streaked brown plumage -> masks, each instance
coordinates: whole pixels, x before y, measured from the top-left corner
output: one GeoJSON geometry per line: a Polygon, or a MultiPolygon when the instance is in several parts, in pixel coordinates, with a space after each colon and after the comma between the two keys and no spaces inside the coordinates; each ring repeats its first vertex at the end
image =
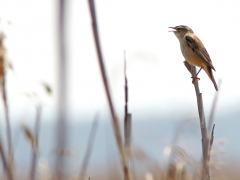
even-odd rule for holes
{"type": "MultiPolygon", "coordinates": [[[[218,92],[218,88],[215,80],[213,74],[212,70],[216,71],[215,70],[210,57],[208,53],[200,39],[195,35],[192,29],[187,26],[181,25],[174,27],[169,27],[173,29],[169,32],[173,32],[179,40],[182,53],[188,63],[194,66],[197,66],[203,69],[207,74],[213,83],[216,90],[218,92]]],[[[198,78],[197,77],[193,77],[193,81],[198,78]]]]}

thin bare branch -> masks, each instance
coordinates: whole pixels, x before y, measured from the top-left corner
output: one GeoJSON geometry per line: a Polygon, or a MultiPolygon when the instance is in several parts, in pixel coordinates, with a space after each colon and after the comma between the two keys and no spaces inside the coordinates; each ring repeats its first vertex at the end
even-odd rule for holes
{"type": "Polygon", "coordinates": [[[101,49],[98,32],[97,20],[96,17],[94,0],[89,0],[89,5],[92,21],[92,28],[94,36],[95,43],[98,56],[98,59],[101,72],[107,98],[112,118],[112,121],[114,129],[116,139],[119,151],[121,156],[122,162],[122,166],[125,180],[129,180],[132,179],[130,173],[124,148],[121,134],[120,129],[119,123],[117,118],[116,115],[112,101],[112,99],[110,93],[109,87],[106,74],[105,68],[102,55],[101,49]]]}
{"type": "Polygon", "coordinates": [[[221,81],[222,83],[221,79],[219,79],[218,84],[218,91],[215,92],[215,94],[213,102],[211,111],[210,116],[208,123],[208,134],[210,135],[213,124],[215,110],[216,108],[217,102],[219,95],[219,94],[221,87],[221,81]]]}
{"type": "Polygon", "coordinates": [[[126,72],[127,65],[126,60],[126,54],[124,50],[124,77],[125,83],[124,87],[125,97],[125,106],[124,123],[124,131],[125,143],[124,143],[126,148],[128,149],[130,148],[131,140],[131,122],[132,118],[131,114],[128,113],[128,82],[126,72]]]}
{"type": "MultiPolygon", "coordinates": [[[[199,115],[200,124],[202,139],[202,151],[203,155],[202,170],[202,180],[209,180],[211,179],[209,165],[209,144],[208,133],[206,125],[204,110],[202,97],[202,93],[200,93],[199,87],[198,80],[195,80],[194,85],[197,98],[197,102],[199,115]]],[[[186,61],[184,61],[184,64],[189,71],[192,75],[193,78],[196,74],[196,67],[192,66],[186,61]]]]}
{"type": "Polygon", "coordinates": [[[126,53],[124,50],[124,79],[125,83],[124,88],[125,92],[124,90],[125,94],[125,111],[124,124],[126,124],[128,111],[128,82],[126,72],[126,65],[127,67],[126,62],[126,53]]]}
{"type": "Polygon", "coordinates": [[[215,123],[212,128],[211,138],[210,140],[210,144],[209,153],[211,151],[214,138],[214,135],[215,123]]]}

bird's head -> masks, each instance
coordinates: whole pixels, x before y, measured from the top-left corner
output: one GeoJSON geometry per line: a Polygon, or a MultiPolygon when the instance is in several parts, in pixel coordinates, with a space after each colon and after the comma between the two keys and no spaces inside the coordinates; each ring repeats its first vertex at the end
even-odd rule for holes
{"type": "Polygon", "coordinates": [[[185,37],[183,36],[187,33],[193,33],[192,29],[189,27],[184,25],[181,25],[173,27],[168,27],[172,29],[168,32],[173,32],[177,37],[178,38],[185,37]]]}

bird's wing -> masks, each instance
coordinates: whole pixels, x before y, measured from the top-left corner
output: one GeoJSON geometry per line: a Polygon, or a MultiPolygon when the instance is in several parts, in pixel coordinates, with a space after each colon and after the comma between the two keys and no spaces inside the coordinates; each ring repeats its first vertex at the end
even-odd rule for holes
{"type": "Polygon", "coordinates": [[[207,51],[204,46],[203,46],[201,41],[200,41],[196,36],[196,40],[194,39],[189,35],[186,35],[185,37],[187,44],[195,53],[206,65],[214,70],[215,70],[214,65],[213,67],[211,59],[207,51]],[[198,43],[195,41],[197,40],[198,41],[199,41],[200,45],[202,45],[202,47],[199,47],[198,43]]]}

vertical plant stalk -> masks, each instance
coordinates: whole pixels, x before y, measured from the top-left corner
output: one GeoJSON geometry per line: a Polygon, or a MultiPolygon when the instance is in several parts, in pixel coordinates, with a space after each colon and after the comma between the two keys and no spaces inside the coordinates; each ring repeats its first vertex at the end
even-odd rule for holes
{"type": "Polygon", "coordinates": [[[37,160],[38,156],[37,158],[39,147],[38,145],[39,139],[40,123],[40,117],[42,109],[42,106],[39,104],[37,104],[36,107],[36,117],[35,128],[34,132],[35,134],[33,147],[32,150],[33,148],[32,155],[32,160],[31,165],[30,178],[31,180],[35,180],[36,178],[36,169],[38,162],[37,164],[37,160]]]}
{"type": "Polygon", "coordinates": [[[213,102],[211,111],[209,120],[208,125],[208,137],[210,141],[209,146],[209,163],[210,161],[210,153],[211,151],[214,138],[214,134],[215,124],[213,124],[214,116],[217,103],[218,97],[219,97],[219,93],[221,88],[221,81],[222,83],[221,78],[218,82],[218,91],[216,91],[213,102]]]}
{"type": "Polygon", "coordinates": [[[132,120],[131,114],[128,111],[128,82],[126,72],[127,65],[126,62],[126,54],[124,50],[124,77],[125,83],[124,87],[125,97],[125,106],[124,111],[125,109],[124,120],[124,136],[125,140],[124,144],[127,156],[128,161],[130,164],[130,154],[131,138],[132,120]]]}
{"type": "Polygon", "coordinates": [[[1,139],[0,141],[0,153],[2,160],[4,169],[8,180],[13,180],[13,176],[12,171],[10,166],[9,168],[9,163],[8,163],[4,154],[4,150],[3,149],[1,139]]]}
{"type": "MultiPolygon", "coordinates": [[[[214,135],[215,123],[212,128],[211,134],[210,143],[209,152],[211,151],[214,138],[214,135]]],[[[209,154],[209,162],[210,160],[210,153],[209,154]]]]}
{"type": "MultiPolygon", "coordinates": [[[[124,88],[125,99],[124,118],[124,130],[125,144],[124,142],[126,149],[129,149],[131,144],[132,128],[132,115],[128,113],[128,83],[126,70],[127,70],[126,53],[124,50],[124,79],[125,83],[124,88]]],[[[129,160],[129,157],[128,158],[129,160]]]]}
{"type": "Polygon", "coordinates": [[[7,101],[6,91],[5,72],[5,49],[3,44],[4,36],[3,32],[0,32],[0,84],[1,92],[3,100],[5,113],[6,129],[7,134],[8,152],[8,157],[7,161],[9,165],[11,172],[12,174],[13,172],[13,151],[12,144],[11,131],[9,115],[9,111],[7,101]]]}
{"type": "Polygon", "coordinates": [[[89,0],[89,5],[92,21],[92,26],[95,42],[96,47],[97,51],[99,64],[101,72],[107,98],[111,114],[112,118],[112,120],[115,136],[120,154],[122,162],[122,166],[124,174],[124,178],[125,180],[129,180],[132,179],[131,176],[128,165],[126,155],[124,149],[119,123],[113,106],[112,99],[110,93],[109,87],[106,74],[100,45],[98,31],[97,23],[95,9],[94,0],[89,0]]]}
{"type": "Polygon", "coordinates": [[[218,91],[216,91],[213,102],[211,111],[209,120],[208,125],[208,134],[211,135],[211,132],[213,124],[214,115],[218,99],[220,90],[221,88],[221,81],[222,83],[221,78],[218,82],[218,91]]]}
{"type": "MultiPolygon", "coordinates": [[[[66,18],[66,1],[64,0],[59,0],[58,3],[58,24],[57,28],[58,32],[58,54],[59,58],[58,65],[58,94],[57,101],[58,99],[57,106],[57,126],[56,139],[57,147],[61,152],[66,146],[67,137],[66,126],[66,113],[67,109],[66,107],[67,99],[66,95],[67,83],[67,72],[66,51],[66,36],[65,38],[66,30],[66,18]]],[[[58,153],[57,156],[55,167],[56,167],[55,172],[56,179],[60,180],[65,179],[62,173],[65,169],[65,163],[61,153],[58,153]]]]}
{"type": "MultiPolygon", "coordinates": [[[[205,117],[203,103],[202,97],[202,93],[200,93],[199,87],[198,80],[195,80],[194,85],[195,90],[197,99],[198,110],[199,114],[200,125],[202,140],[202,151],[203,155],[202,166],[202,180],[209,180],[211,179],[209,165],[209,153],[210,155],[209,148],[209,141],[208,134],[205,117]]],[[[195,77],[196,73],[196,67],[192,66],[186,61],[184,61],[184,63],[186,67],[192,75],[192,77],[195,77]]]]}
{"type": "Polygon", "coordinates": [[[91,153],[92,153],[93,145],[94,145],[94,141],[95,139],[98,126],[98,117],[99,116],[95,115],[94,121],[93,121],[90,133],[89,135],[87,147],[85,153],[84,158],[80,172],[79,176],[79,180],[84,180],[85,176],[85,175],[87,168],[91,153]]]}

